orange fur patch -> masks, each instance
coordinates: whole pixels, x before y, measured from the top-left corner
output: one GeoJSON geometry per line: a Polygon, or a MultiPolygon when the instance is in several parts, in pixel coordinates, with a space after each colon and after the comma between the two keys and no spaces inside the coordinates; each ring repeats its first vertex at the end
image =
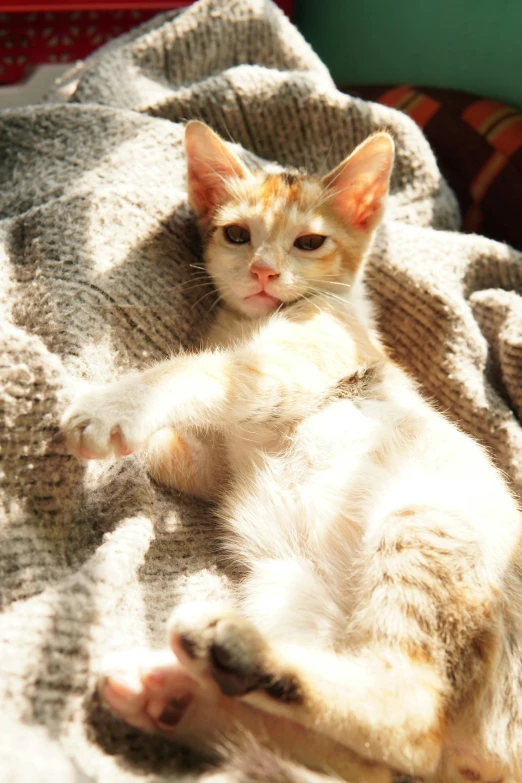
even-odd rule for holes
{"type": "Polygon", "coordinates": [[[403,639],[400,644],[403,651],[414,664],[427,665],[432,665],[434,661],[434,657],[432,651],[428,648],[427,644],[414,641],[410,639],[403,639]]]}
{"type": "Polygon", "coordinates": [[[276,200],[282,199],[289,205],[298,202],[302,192],[300,180],[296,178],[295,181],[287,175],[283,174],[270,174],[265,177],[264,181],[259,190],[258,197],[267,208],[276,200]]]}
{"type": "Polygon", "coordinates": [[[190,492],[192,488],[191,475],[193,471],[193,461],[190,449],[181,436],[173,429],[166,449],[162,452],[156,452],[155,457],[149,465],[149,471],[157,482],[167,485],[175,485],[184,491],[190,492]]]}

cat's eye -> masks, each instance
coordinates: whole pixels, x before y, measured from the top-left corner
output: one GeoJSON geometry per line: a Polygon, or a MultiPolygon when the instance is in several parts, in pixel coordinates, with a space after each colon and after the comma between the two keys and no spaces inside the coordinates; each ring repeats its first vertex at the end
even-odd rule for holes
{"type": "Polygon", "coordinates": [[[250,240],[250,234],[249,230],[237,224],[232,224],[224,228],[224,233],[226,238],[230,243],[237,244],[247,244],[250,240]]]}
{"type": "Polygon", "coordinates": [[[294,246],[301,250],[310,251],[316,250],[322,246],[326,240],[326,236],[321,235],[317,234],[307,234],[309,235],[304,235],[297,238],[294,243],[294,246]]]}

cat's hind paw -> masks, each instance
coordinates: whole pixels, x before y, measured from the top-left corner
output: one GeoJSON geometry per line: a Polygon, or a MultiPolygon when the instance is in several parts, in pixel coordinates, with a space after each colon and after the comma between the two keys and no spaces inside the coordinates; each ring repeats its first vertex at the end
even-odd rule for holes
{"type": "Polygon", "coordinates": [[[129,724],[144,731],[170,734],[175,732],[196,695],[197,684],[183,669],[170,651],[135,650],[130,653],[122,653],[109,656],[104,663],[103,672],[99,679],[98,688],[102,699],[112,712],[129,724]]]}
{"type": "Polygon", "coordinates": [[[242,696],[255,691],[270,698],[283,702],[300,702],[301,691],[298,679],[281,667],[269,643],[249,621],[239,615],[210,604],[188,604],[177,608],[169,623],[169,639],[171,647],[185,669],[200,681],[209,680],[216,683],[225,696],[242,696]]]}

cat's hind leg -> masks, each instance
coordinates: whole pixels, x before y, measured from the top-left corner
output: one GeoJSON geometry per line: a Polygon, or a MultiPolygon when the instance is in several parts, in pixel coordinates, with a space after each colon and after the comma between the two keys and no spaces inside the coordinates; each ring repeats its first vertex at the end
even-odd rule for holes
{"type": "MultiPolygon", "coordinates": [[[[441,767],[451,728],[470,695],[478,693],[494,669],[498,639],[496,594],[485,579],[481,553],[466,522],[436,509],[410,506],[389,515],[376,533],[365,540],[355,632],[341,656],[304,645],[290,645],[266,639],[248,620],[232,614],[211,618],[206,625],[195,609],[181,607],[171,621],[171,647],[189,672],[213,678],[224,694],[241,699],[260,710],[294,721],[345,745],[362,756],[414,776],[433,777],[441,767]]],[[[481,748],[478,753],[481,783],[494,783],[507,774],[507,764],[481,748]]],[[[464,783],[468,766],[456,777],[464,783]]]]}
{"type": "Polygon", "coordinates": [[[270,639],[282,641],[289,640],[296,644],[331,649],[345,619],[332,591],[310,562],[298,557],[283,559],[265,557],[253,560],[241,584],[240,611],[254,623],[256,627],[270,639]]]}
{"type": "Polygon", "coordinates": [[[140,454],[141,459],[146,463],[148,471],[152,478],[161,484],[204,499],[212,499],[226,479],[226,462],[219,443],[214,439],[206,440],[189,431],[180,431],[170,428],[164,428],[153,434],[140,454]]]}
{"type": "MultiPolygon", "coordinates": [[[[333,772],[354,783],[391,783],[391,773],[387,768],[365,762],[343,746],[294,722],[264,712],[223,694],[214,679],[204,671],[189,674],[173,651],[137,650],[108,656],[99,684],[99,690],[103,700],[113,713],[135,727],[148,732],[159,733],[179,743],[213,755],[221,748],[251,746],[253,737],[262,744],[312,768],[333,772]]],[[[211,605],[197,606],[198,619],[193,618],[200,628],[212,627],[212,617],[223,616],[222,608],[217,609],[211,605]]]]}
{"type": "Polygon", "coordinates": [[[239,699],[275,717],[284,717],[342,744],[374,763],[388,764],[404,773],[432,777],[438,765],[442,749],[442,717],[436,679],[428,672],[413,672],[407,661],[400,666],[393,655],[368,654],[351,658],[295,646],[272,644],[247,620],[238,615],[229,614],[209,619],[206,625],[196,606],[186,605],[175,613],[170,625],[172,647],[188,672],[201,679],[213,679],[225,695],[239,699]],[[405,715],[412,715],[411,725],[405,726],[405,715]]]}

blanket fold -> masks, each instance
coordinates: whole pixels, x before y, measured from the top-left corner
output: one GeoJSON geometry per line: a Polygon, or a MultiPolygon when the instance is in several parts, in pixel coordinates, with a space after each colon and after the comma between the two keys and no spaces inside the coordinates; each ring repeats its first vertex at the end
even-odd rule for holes
{"type": "Polygon", "coordinates": [[[323,64],[280,11],[268,0],[202,0],[185,10],[164,14],[100,50],[64,78],[45,104],[0,112],[0,470],[3,490],[0,523],[0,693],[3,712],[0,751],[0,780],[7,781],[48,780],[92,780],[106,782],[193,780],[200,775],[193,758],[164,740],[143,736],[112,718],[98,703],[93,691],[103,657],[111,651],[162,644],[166,618],[179,600],[234,596],[234,579],[216,561],[213,545],[214,523],[210,506],[155,486],[136,457],[110,463],[81,464],[66,454],[56,426],[67,401],[82,382],[108,380],[129,368],[142,368],[182,348],[197,346],[211,318],[213,288],[199,279],[200,242],[186,198],[183,122],[200,118],[250,153],[319,173],[334,166],[371,132],[387,127],[396,138],[397,156],[389,208],[368,264],[368,281],[380,315],[381,329],[392,353],[421,383],[427,395],[472,435],[486,444],[518,494],[522,495],[522,254],[500,243],[460,233],[457,205],[420,130],[403,114],[338,92],[323,64]]]}

